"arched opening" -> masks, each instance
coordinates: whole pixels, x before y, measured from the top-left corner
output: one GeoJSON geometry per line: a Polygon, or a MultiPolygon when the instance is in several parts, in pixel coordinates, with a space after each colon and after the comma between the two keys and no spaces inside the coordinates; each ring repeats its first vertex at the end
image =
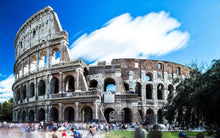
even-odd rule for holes
{"type": "Polygon", "coordinates": [[[20,95],[21,91],[20,93],[20,88],[18,88],[17,93],[17,101],[21,100],[20,99],[20,95]]]}
{"type": "Polygon", "coordinates": [[[99,89],[98,88],[98,82],[95,80],[91,80],[90,82],[89,89],[91,91],[99,89]]]}
{"type": "Polygon", "coordinates": [[[111,78],[106,78],[104,82],[104,91],[113,92],[117,91],[116,90],[115,84],[115,80],[111,78]]]}
{"type": "Polygon", "coordinates": [[[70,75],[66,77],[65,85],[66,83],[65,87],[66,85],[66,91],[69,92],[74,92],[75,90],[75,80],[73,76],[70,75]]]}
{"type": "Polygon", "coordinates": [[[50,82],[50,93],[52,94],[60,92],[59,91],[59,80],[55,77],[53,77],[50,82]]]}
{"type": "Polygon", "coordinates": [[[30,70],[32,72],[36,70],[36,55],[34,55],[31,57],[30,70]]]}
{"type": "Polygon", "coordinates": [[[85,77],[86,78],[89,74],[89,73],[86,67],[84,69],[84,73],[83,73],[85,77]]]}
{"type": "Polygon", "coordinates": [[[34,111],[32,110],[30,110],[29,115],[29,123],[33,123],[34,121],[34,111]]]}
{"type": "Polygon", "coordinates": [[[163,118],[162,111],[163,110],[159,109],[157,114],[158,118],[158,124],[163,124],[163,118]]]}
{"type": "Polygon", "coordinates": [[[39,68],[41,68],[46,67],[47,61],[47,54],[44,50],[42,53],[41,51],[39,63],[39,68]]]}
{"type": "Polygon", "coordinates": [[[141,97],[141,91],[142,87],[140,83],[138,82],[137,81],[135,88],[135,94],[138,94],[139,97],[141,97]]]}
{"type": "Polygon", "coordinates": [[[22,99],[25,99],[26,97],[26,86],[25,84],[22,88],[22,99]]]}
{"type": "Polygon", "coordinates": [[[38,116],[39,114],[38,118],[40,122],[41,121],[45,120],[45,111],[42,107],[39,111],[39,112],[38,116]]]}
{"type": "Polygon", "coordinates": [[[153,79],[153,74],[149,72],[147,74],[146,72],[145,81],[152,81],[153,79]]]}
{"type": "Polygon", "coordinates": [[[22,113],[22,122],[26,122],[26,112],[24,110],[22,113]]]}
{"type": "Polygon", "coordinates": [[[146,87],[146,99],[152,99],[152,87],[154,87],[150,84],[147,84],[146,87]]]}
{"type": "Polygon", "coordinates": [[[51,62],[52,66],[54,64],[56,64],[60,62],[60,50],[57,48],[56,48],[52,50],[52,57],[51,62]]]}
{"type": "Polygon", "coordinates": [[[122,123],[131,123],[132,121],[132,113],[130,109],[129,108],[126,108],[122,109],[122,119],[123,119],[122,123]]]}
{"type": "Polygon", "coordinates": [[[74,122],[75,118],[74,109],[71,107],[67,107],[64,112],[64,120],[68,122],[74,122]]]}
{"type": "Polygon", "coordinates": [[[107,108],[106,110],[105,108],[104,115],[108,123],[111,123],[115,122],[115,118],[116,120],[115,116],[115,112],[113,108],[107,108]]]}
{"type": "Polygon", "coordinates": [[[146,123],[149,124],[153,124],[154,122],[154,111],[152,109],[148,109],[146,113],[146,123]]]}
{"type": "Polygon", "coordinates": [[[25,76],[28,72],[28,61],[27,59],[24,63],[24,74],[25,76]]]}
{"type": "Polygon", "coordinates": [[[170,84],[168,87],[168,93],[171,94],[173,93],[174,89],[173,85],[170,84]]]}
{"type": "Polygon", "coordinates": [[[85,124],[85,122],[89,122],[93,119],[92,110],[89,106],[85,106],[82,110],[82,120],[85,124]]]}
{"type": "Polygon", "coordinates": [[[40,80],[39,84],[38,89],[39,96],[44,95],[45,95],[45,84],[44,80],[40,80]]]}
{"type": "Polygon", "coordinates": [[[19,68],[19,78],[23,77],[22,76],[22,65],[20,65],[19,68]]]}
{"type": "Polygon", "coordinates": [[[124,87],[126,92],[130,91],[129,90],[129,86],[128,83],[124,82],[124,87]]]}
{"type": "Polygon", "coordinates": [[[18,121],[21,122],[22,120],[22,114],[20,110],[17,115],[18,121]]]}
{"type": "Polygon", "coordinates": [[[33,97],[35,94],[34,90],[35,92],[35,89],[33,81],[30,85],[30,97],[33,97]]]}
{"type": "Polygon", "coordinates": [[[58,111],[54,106],[51,110],[51,121],[58,122],[59,115],[58,111]]]}
{"type": "Polygon", "coordinates": [[[161,84],[160,83],[157,87],[157,98],[158,100],[162,100],[163,98],[163,94],[164,86],[161,84]]]}

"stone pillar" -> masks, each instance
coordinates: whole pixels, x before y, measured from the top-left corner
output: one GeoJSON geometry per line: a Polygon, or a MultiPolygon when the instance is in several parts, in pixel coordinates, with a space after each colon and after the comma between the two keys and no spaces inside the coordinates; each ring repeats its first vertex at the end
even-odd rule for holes
{"type": "Polygon", "coordinates": [[[99,119],[99,113],[100,109],[99,111],[101,101],[99,100],[97,100],[94,102],[95,106],[95,119],[99,119]]]}
{"type": "Polygon", "coordinates": [[[75,82],[76,86],[75,84],[76,88],[75,86],[75,92],[81,92],[81,89],[82,85],[81,87],[79,83],[80,79],[80,72],[83,71],[81,68],[77,68],[76,70],[77,74],[77,77],[75,82]]]}
{"type": "Polygon", "coordinates": [[[76,107],[75,110],[75,120],[76,122],[80,122],[79,115],[79,111],[80,113],[79,108],[79,102],[75,102],[76,107]]]}
{"type": "Polygon", "coordinates": [[[155,120],[154,118],[154,124],[158,124],[158,116],[157,111],[158,110],[154,109],[154,114],[155,112],[154,116],[155,120]]]}
{"type": "Polygon", "coordinates": [[[28,109],[26,107],[26,113],[25,122],[29,122],[28,113],[28,109]]]}
{"type": "Polygon", "coordinates": [[[49,105],[50,104],[46,103],[45,108],[45,120],[48,121],[49,121],[48,113],[49,111],[49,105]]]}
{"type": "Polygon", "coordinates": [[[35,100],[39,99],[38,98],[38,85],[37,78],[35,78],[34,81],[34,87],[35,85],[34,90],[35,88],[34,92],[35,90],[35,100]]]}
{"type": "Polygon", "coordinates": [[[47,61],[46,65],[47,63],[46,67],[49,68],[50,68],[51,63],[50,65],[51,62],[50,59],[51,59],[50,54],[51,56],[50,51],[50,47],[48,45],[47,50],[47,61]]]}
{"type": "Polygon", "coordinates": [[[30,70],[31,63],[30,56],[28,58],[28,73],[29,75],[31,71],[30,70]]]}
{"type": "Polygon", "coordinates": [[[59,72],[60,76],[59,90],[60,92],[64,92],[64,86],[63,77],[63,73],[61,72],[59,72]]]}
{"type": "Polygon", "coordinates": [[[30,93],[29,88],[29,82],[27,80],[26,85],[26,97],[28,103],[29,101],[29,97],[30,93]]]}
{"type": "Polygon", "coordinates": [[[36,54],[36,71],[39,71],[39,68],[40,56],[38,51],[36,54]]]}
{"type": "Polygon", "coordinates": [[[116,94],[121,94],[123,90],[122,86],[123,87],[124,86],[122,81],[121,80],[121,73],[118,69],[115,73],[115,82],[116,94]]]}
{"type": "Polygon", "coordinates": [[[64,115],[63,108],[63,104],[61,103],[59,103],[59,109],[60,107],[59,112],[59,121],[62,122],[64,121],[64,118],[63,113],[64,115]]]}
{"type": "Polygon", "coordinates": [[[152,94],[152,98],[153,100],[157,100],[157,84],[153,84],[152,94]]]}
{"type": "Polygon", "coordinates": [[[22,59],[22,75],[21,75],[23,78],[24,74],[24,61],[22,59]]]}
{"type": "Polygon", "coordinates": [[[47,73],[46,78],[46,94],[45,98],[48,99],[49,98],[50,90],[49,76],[47,73]]]}
{"type": "Polygon", "coordinates": [[[131,71],[129,71],[129,90],[132,91],[133,91],[133,87],[134,83],[133,85],[133,79],[134,73],[131,71]]]}

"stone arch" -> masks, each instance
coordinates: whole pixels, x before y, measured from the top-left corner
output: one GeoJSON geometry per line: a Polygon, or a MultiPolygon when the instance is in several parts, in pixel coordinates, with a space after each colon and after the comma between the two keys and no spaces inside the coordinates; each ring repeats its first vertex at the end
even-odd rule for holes
{"type": "Polygon", "coordinates": [[[124,85],[125,91],[128,92],[129,90],[129,84],[125,82],[123,83],[124,85]]]}
{"type": "Polygon", "coordinates": [[[141,83],[137,82],[136,81],[135,91],[136,95],[137,93],[139,97],[143,94],[141,94],[142,90],[142,86],[141,83]]]}
{"type": "Polygon", "coordinates": [[[32,73],[35,69],[36,71],[36,55],[32,55],[31,57],[30,70],[32,73]]]}
{"type": "Polygon", "coordinates": [[[30,96],[28,97],[33,97],[35,94],[35,87],[33,81],[30,85],[30,96]]]}
{"type": "Polygon", "coordinates": [[[40,108],[38,115],[38,120],[41,121],[45,120],[45,110],[42,108],[40,108]]]}
{"type": "Polygon", "coordinates": [[[46,91],[45,82],[44,80],[40,80],[39,83],[38,88],[38,92],[39,96],[44,95],[45,95],[45,89],[46,91]]]}
{"type": "Polygon", "coordinates": [[[162,109],[159,109],[157,113],[158,123],[159,124],[163,124],[163,114],[162,109]]]}
{"type": "Polygon", "coordinates": [[[17,88],[16,95],[16,101],[17,103],[20,99],[20,88],[17,88]]]}
{"type": "Polygon", "coordinates": [[[29,66],[28,68],[29,63],[28,65],[28,60],[26,60],[25,59],[24,64],[23,70],[25,75],[28,73],[28,70],[29,66]]]}
{"type": "Polygon", "coordinates": [[[43,50],[40,54],[40,57],[39,60],[40,58],[39,63],[39,68],[45,67],[47,63],[47,54],[46,49],[44,52],[43,50]]]}
{"type": "Polygon", "coordinates": [[[55,77],[53,77],[50,82],[50,93],[52,94],[60,92],[59,91],[59,80],[55,77]]]}
{"type": "Polygon", "coordinates": [[[115,115],[115,110],[112,108],[107,108],[106,110],[105,108],[104,115],[105,117],[107,122],[110,123],[115,122],[115,118],[116,120],[115,115]]]}
{"type": "Polygon", "coordinates": [[[94,79],[90,81],[89,90],[93,91],[91,90],[97,90],[98,88],[98,82],[94,79]]]}
{"type": "Polygon", "coordinates": [[[153,81],[153,74],[151,72],[147,72],[145,77],[145,81],[153,81]]]}
{"type": "Polygon", "coordinates": [[[52,109],[51,107],[51,113],[50,111],[51,115],[51,121],[58,122],[59,120],[59,113],[57,108],[53,107],[52,109]]]}
{"type": "Polygon", "coordinates": [[[75,120],[75,112],[74,108],[73,108],[69,106],[64,110],[64,120],[68,122],[74,122],[75,120]]]}
{"type": "Polygon", "coordinates": [[[24,110],[22,113],[22,122],[26,122],[26,112],[24,110]]]}
{"type": "Polygon", "coordinates": [[[130,108],[123,108],[122,111],[122,123],[131,123],[132,121],[132,112],[130,108]]]}
{"type": "Polygon", "coordinates": [[[68,92],[74,92],[75,90],[75,79],[72,75],[68,75],[65,80],[65,90],[68,92]]]}
{"type": "Polygon", "coordinates": [[[151,108],[147,110],[146,113],[146,123],[149,124],[153,124],[154,122],[154,112],[151,108]]]}
{"type": "Polygon", "coordinates": [[[29,111],[29,117],[28,115],[29,121],[29,123],[33,123],[34,121],[34,111],[32,110],[29,111]]]}
{"type": "Polygon", "coordinates": [[[82,108],[81,113],[82,117],[82,121],[85,123],[86,122],[90,122],[93,118],[93,111],[91,107],[87,106],[86,106],[82,108]]]}
{"type": "Polygon", "coordinates": [[[168,87],[168,93],[171,94],[173,93],[174,89],[173,85],[171,84],[169,84],[168,87]]]}
{"type": "Polygon", "coordinates": [[[22,99],[25,99],[26,97],[26,85],[23,85],[22,88],[22,99]]]}
{"type": "Polygon", "coordinates": [[[104,81],[104,91],[111,91],[115,92],[116,90],[115,84],[115,80],[112,78],[106,78],[104,81]]]}
{"type": "Polygon", "coordinates": [[[147,84],[146,87],[146,99],[152,99],[153,88],[152,84],[147,84]]]}
{"type": "Polygon", "coordinates": [[[157,89],[157,98],[158,100],[162,100],[163,99],[164,85],[162,84],[158,84],[157,89]]]}
{"type": "Polygon", "coordinates": [[[60,52],[59,47],[58,49],[57,47],[53,49],[51,53],[53,54],[51,54],[52,56],[51,62],[52,66],[54,64],[56,64],[60,62],[60,52]]]}

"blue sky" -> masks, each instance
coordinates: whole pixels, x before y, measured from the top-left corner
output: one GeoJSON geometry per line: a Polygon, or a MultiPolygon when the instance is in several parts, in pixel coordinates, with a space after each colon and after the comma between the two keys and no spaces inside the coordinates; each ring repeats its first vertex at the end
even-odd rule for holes
{"type": "Polygon", "coordinates": [[[220,1],[216,0],[207,1],[205,0],[193,0],[189,1],[175,0],[168,0],[164,1],[160,0],[110,0],[106,1],[100,0],[83,0],[79,1],[73,0],[66,1],[50,0],[18,0],[14,1],[10,0],[1,0],[0,9],[0,40],[1,44],[0,59],[1,64],[0,73],[0,102],[11,96],[10,88],[13,81],[13,66],[15,61],[14,52],[15,52],[14,45],[15,35],[22,24],[35,13],[45,7],[50,5],[58,15],[60,21],[63,29],[69,33],[69,45],[73,58],[83,58],[87,63],[91,63],[97,60],[109,60],[114,56],[124,57],[128,56],[152,59],[157,59],[170,61],[186,65],[191,63],[192,60],[197,60],[198,62],[205,61],[210,64],[213,59],[219,59],[220,51],[220,33],[220,1]],[[95,55],[93,54],[88,55],[88,51],[76,56],[77,51],[89,48],[88,45],[97,50],[95,55]],[[171,29],[165,28],[165,32],[149,30],[151,24],[153,29],[163,28],[170,25],[171,29]],[[174,32],[171,40],[167,41],[167,36],[170,32],[174,32]],[[103,50],[103,45],[106,45],[105,52],[105,54],[101,54],[103,50]],[[150,16],[157,18],[159,20],[151,19],[150,16]],[[148,42],[151,40],[157,40],[157,42],[148,42]],[[153,25],[155,21],[158,25],[153,25]],[[152,35],[156,37],[151,38],[152,35]],[[119,31],[117,34],[117,28],[119,31]],[[111,53],[106,55],[106,53],[111,53]]]}

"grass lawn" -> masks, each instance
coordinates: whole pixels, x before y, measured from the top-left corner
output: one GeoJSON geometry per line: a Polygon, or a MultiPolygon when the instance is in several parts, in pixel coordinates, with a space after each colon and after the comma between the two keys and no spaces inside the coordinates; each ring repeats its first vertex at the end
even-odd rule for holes
{"type": "MultiPolygon", "coordinates": [[[[112,131],[108,133],[105,135],[105,138],[134,138],[134,131],[112,131]]],[[[178,138],[178,136],[179,132],[162,132],[162,138],[178,138]]],[[[186,135],[192,137],[190,136],[194,136],[194,137],[201,132],[185,132],[186,135]]],[[[214,135],[210,136],[208,136],[206,132],[202,133],[206,136],[211,137],[209,138],[213,137],[214,138],[214,135]]]]}

